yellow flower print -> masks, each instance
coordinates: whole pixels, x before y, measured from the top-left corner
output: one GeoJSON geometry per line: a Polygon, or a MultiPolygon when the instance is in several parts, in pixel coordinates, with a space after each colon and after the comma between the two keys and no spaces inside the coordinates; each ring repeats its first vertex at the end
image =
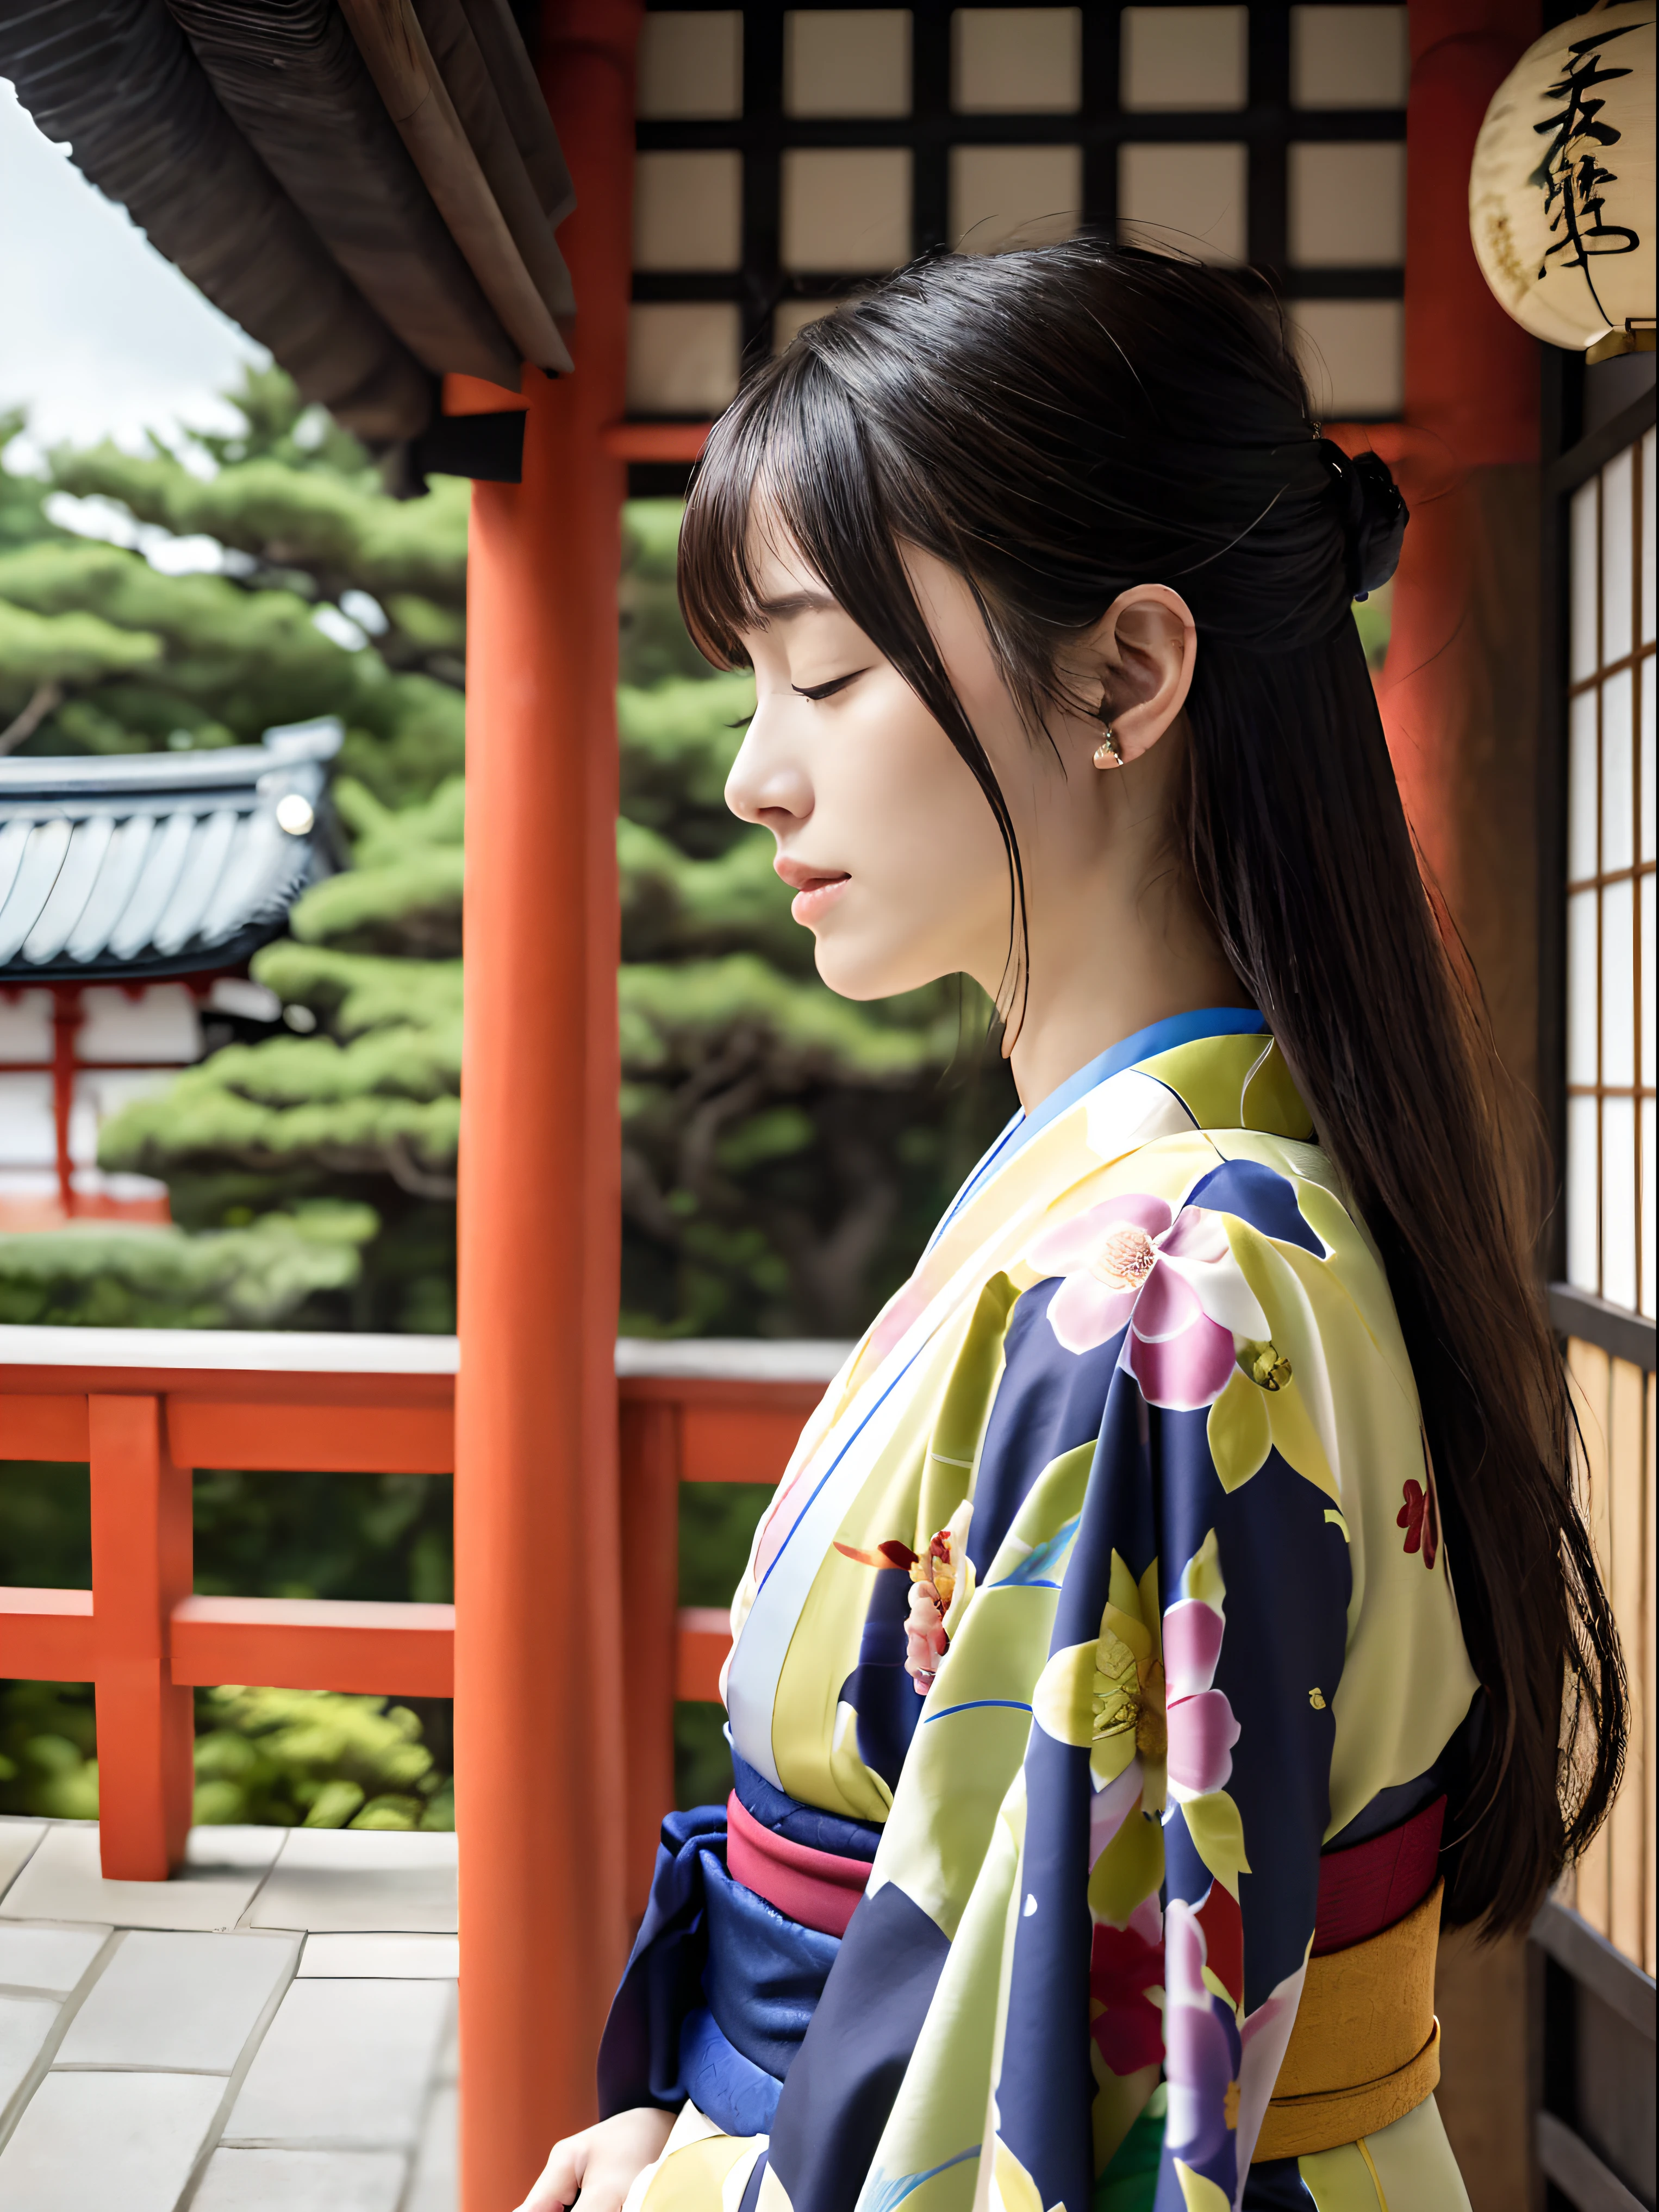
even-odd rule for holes
{"type": "Polygon", "coordinates": [[[1146,1810],[1161,1812],[1164,1802],[1167,1739],[1156,1561],[1137,1583],[1122,1556],[1114,1552],[1109,1597],[1097,1643],[1067,1647],[1052,1656],[1036,1685],[1032,1704],[1037,1722],[1056,1740],[1090,1750],[1091,1772],[1097,1789],[1105,1788],[1139,1759],[1146,1810]]]}
{"type": "Polygon", "coordinates": [[[1325,1438],[1329,1432],[1328,1386],[1320,1324],[1319,1296],[1326,1293],[1322,1274],[1305,1282],[1282,1247],[1243,1222],[1228,1216],[1225,1225],[1231,1255],[1257,1300],[1266,1328],[1261,1334],[1236,1334],[1234,1368],[1207,1413],[1207,1439],[1218,1478],[1230,1493],[1252,1479],[1273,1449],[1297,1472],[1339,1504],[1340,1495],[1325,1438]]]}
{"type": "Polygon", "coordinates": [[[1162,1811],[1165,1793],[1167,1731],[1164,1671],[1154,1632],[1109,1603],[1105,1610],[1092,1681],[1091,1771],[1099,1787],[1116,1778],[1136,1756],[1141,1762],[1144,1802],[1148,1810],[1162,1811]]]}
{"type": "Polygon", "coordinates": [[[1335,1501],[1340,1496],[1322,1443],[1289,1359],[1272,1340],[1244,1341],[1231,1376],[1209,1410],[1206,1437],[1219,1480],[1227,1492],[1237,1490],[1260,1471],[1272,1449],[1276,1449],[1293,1469],[1335,1501]]]}

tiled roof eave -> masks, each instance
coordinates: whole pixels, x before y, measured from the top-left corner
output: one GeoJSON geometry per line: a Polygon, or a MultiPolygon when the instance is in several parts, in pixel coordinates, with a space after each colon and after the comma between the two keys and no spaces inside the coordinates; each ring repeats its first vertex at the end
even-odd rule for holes
{"type": "Polygon", "coordinates": [[[329,720],[266,733],[266,744],[185,760],[169,755],[130,756],[118,762],[35,759],[0,762],[0,984],[156,978],[234,968],[282,930],[295,898],[331,866],[319,825],[325,802],[325,764],[343,740],[339,723],[329,720]]]}

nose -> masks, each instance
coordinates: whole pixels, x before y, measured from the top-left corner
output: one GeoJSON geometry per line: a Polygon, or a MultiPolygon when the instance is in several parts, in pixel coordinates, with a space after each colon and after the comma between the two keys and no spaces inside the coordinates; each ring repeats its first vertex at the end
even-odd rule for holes
{"type": "Polygon", "coordinates": [[[728,810],[742,820],[768,827],[779,836],[805,819],[812,811],[812,789],[801,762],[775,727],[775,720],[764,699],[757,708],[727,778],[724,795],[728,810]]]}

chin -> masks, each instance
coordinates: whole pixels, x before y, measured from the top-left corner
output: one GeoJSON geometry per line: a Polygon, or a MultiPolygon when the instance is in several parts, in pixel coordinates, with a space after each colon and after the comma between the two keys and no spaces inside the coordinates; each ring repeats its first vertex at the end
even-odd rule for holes
{"type": "Polygon", "coordinates": [[[818,937],[815,947],[815,962],[820,978],[835,994],[853,1001],[871,1001],[898,995],[933,979],[931,974],[917,973],[915,963],[893,952],[837,942],[832,938],[818,937]]]}

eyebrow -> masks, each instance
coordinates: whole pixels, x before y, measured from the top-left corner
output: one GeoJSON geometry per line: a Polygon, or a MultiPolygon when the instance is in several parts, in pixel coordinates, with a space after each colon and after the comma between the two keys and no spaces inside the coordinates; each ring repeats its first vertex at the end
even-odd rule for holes
{"type": "Polygon", "coordinates": [[[842,612],[840,603],[827,593],[805,590],[779,598],[755,602],[752,611],[754,618],[763,626],[788,620],[802,613],[823,611],[842,612]]]}

